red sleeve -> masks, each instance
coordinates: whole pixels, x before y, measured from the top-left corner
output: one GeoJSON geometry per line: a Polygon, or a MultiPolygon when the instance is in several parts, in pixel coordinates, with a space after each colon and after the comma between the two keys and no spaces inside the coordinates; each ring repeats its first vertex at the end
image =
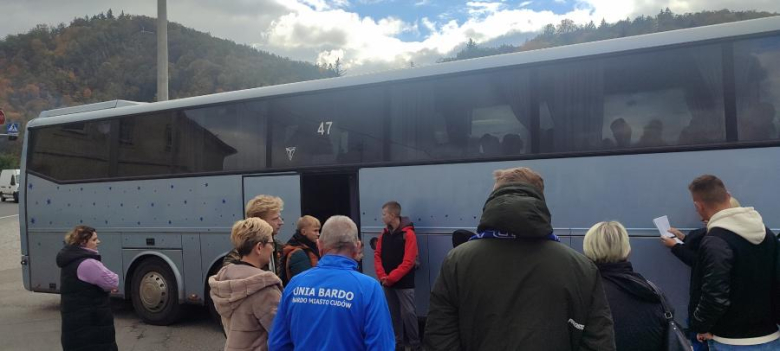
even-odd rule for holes
{"type": "Polygon", "coordinates": [[[401,264],[395,269],[388,273],[387,280],[387,284],[390,286],[394,284],[400,280],[414,268],[416,259],[418,254],[418,249],[415,232],[410,228],[404,228],[405,241],[404,256],[401,264]]]}
{"type": "Polygon", "coordinates": [[[384,232],[378,237],[378,239],[376,244],[376,248],[374,254],[374,258],[375,270],[377,278],[381,280],[382,279],[388,277],[382,264],[381,254],[382,246],[382,239],[384,232]]]}

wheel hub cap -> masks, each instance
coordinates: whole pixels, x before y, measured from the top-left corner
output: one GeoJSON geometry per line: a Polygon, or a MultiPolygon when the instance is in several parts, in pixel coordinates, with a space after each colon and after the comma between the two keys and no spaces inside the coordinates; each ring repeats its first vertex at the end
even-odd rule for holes
{"type": "Polygon", "coordinates": [[[140,298],[142,303],[146,309],[155,312],[162,310],[166,306],[166,302],[168,293],[168,286],[166,281],[162,275],[157,272],[149,272],[141,279],[140,290],[140,298]]]}

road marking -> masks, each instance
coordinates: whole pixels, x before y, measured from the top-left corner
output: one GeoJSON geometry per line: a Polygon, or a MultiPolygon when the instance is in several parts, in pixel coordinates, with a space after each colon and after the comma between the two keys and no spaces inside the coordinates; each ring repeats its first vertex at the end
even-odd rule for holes
{"type": "Polygon", "coordinates": [[[18,214],[14,214],[16,215],[4,216],[6,217],[0,217],[0,219],[10,218],[13,217],[18,217],[18,214]]]}

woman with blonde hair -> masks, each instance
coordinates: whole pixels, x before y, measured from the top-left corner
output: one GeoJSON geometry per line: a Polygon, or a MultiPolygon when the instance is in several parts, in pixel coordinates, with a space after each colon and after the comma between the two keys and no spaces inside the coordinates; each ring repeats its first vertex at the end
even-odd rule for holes
{"type": "Polygon", "coordinates": [[[95,228],[80,225],[71,230],[65,237],[66,246],[61,249],[56,258],[56,262],[60,270],[60,285],[62,326],[61,342],[63,351],[76,350],[117,350],[114,323],[109,298],[109,292],[114,291],[118,285],[118,275],[106,268],[102,263],[97,248],[100,243],[95,228]]]}
{"type": "Polygon", "coordinates": [[[598,267],[614,322],[616,350],[629,350],[634,351],[663,349],[665,345],[665,334],[667,321],[664,317],[664,310],[659,296],[643,276],[635,272],[628,258],[631,251],[628,234],[624,226],[615,221],[597,223],[589,229],[584,238],[583,251],[598,267]]]}
{"type": "Polygon", "coordinates": [[[239,257],[238,262],[224,266],[216,275],[209,277],[210,294],[216,309],[220,315],[227,339],[224,350],[267,350],[268,333],[271,327],[281,297],[282,285],[281,280],[272,272],[262,270],[269,262],[274,249],[273,228],[265,221],[259,218],[249,218],[234,223],[231,234],[231,241],[239,257]]]}

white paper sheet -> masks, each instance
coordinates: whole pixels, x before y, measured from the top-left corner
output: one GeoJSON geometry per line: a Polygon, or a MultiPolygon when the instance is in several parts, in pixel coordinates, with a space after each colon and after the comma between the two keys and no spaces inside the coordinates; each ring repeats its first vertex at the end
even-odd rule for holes
{"type": "Polygon", "coordinates": [[[667,215],[665,215],[660,217],[653,219],[655,225],[658,230],[660,235],[665,237],[674,238],[677,243],[684,243],[675,236],[675,235],[667,231],[671,228],[667,215]]]}

